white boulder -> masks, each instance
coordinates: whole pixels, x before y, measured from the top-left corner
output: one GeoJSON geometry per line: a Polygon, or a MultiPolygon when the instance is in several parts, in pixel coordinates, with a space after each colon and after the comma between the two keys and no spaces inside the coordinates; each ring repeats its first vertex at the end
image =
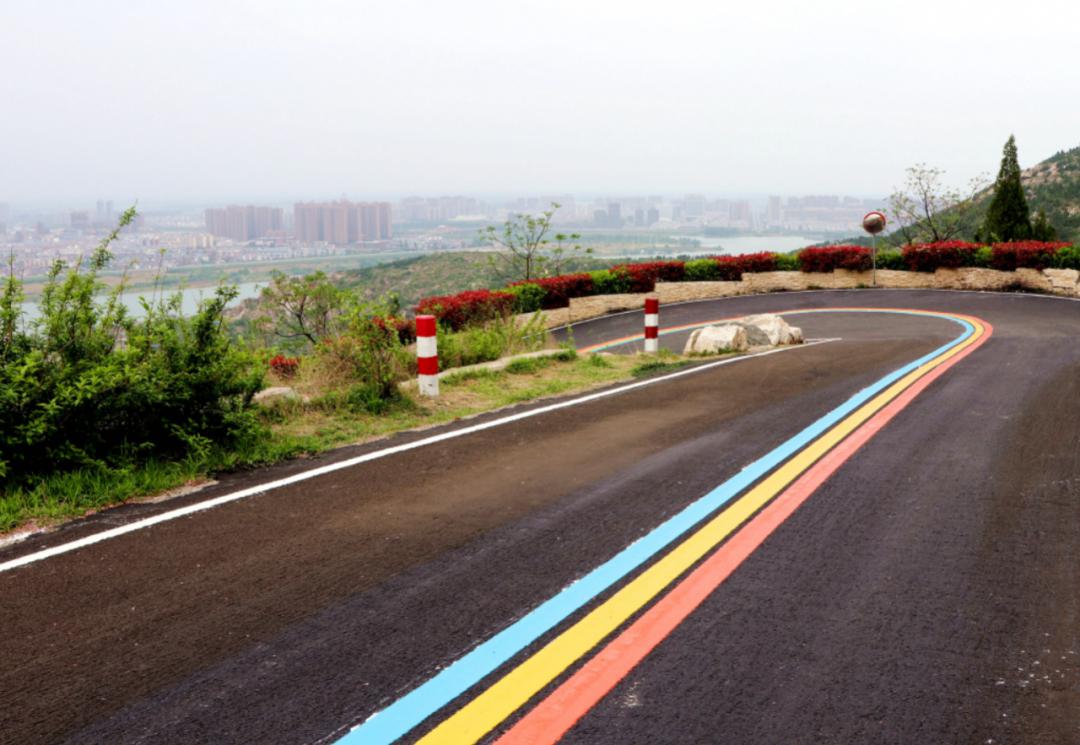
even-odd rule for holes
{"type": "Polygon", "coordinates": [[[803,337],[801,329],[788,325],[786,321],[778,315],[770,314],[749,315],[736,322],[746,329],[749,346],[772,346],[803,343],[803,337]]]}
{"type": "Polygon", "coordinates": [[[684,354],[712,354],[724,351],[745,351],[748,347],[746,328],[736,324],[724,324],[713,326],[707,326],[692,332],[684,348],[684,354]]]}

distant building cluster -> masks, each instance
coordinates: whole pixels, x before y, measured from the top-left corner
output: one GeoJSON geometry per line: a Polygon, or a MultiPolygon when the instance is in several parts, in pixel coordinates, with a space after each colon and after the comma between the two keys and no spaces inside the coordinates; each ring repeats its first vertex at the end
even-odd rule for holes
{"type": "Polygon", "coordinates": [[[205,210],[205,221],[207,232],[216,237],[225,238],[240,242],[260,239],[284,233],[283,209],[279,208],[248,205],[231,205],[223,208],[212,208],[205,210]]]}
{"type": "Polygon", "coordinates": [[[464,217],[474,217],[484,214],[487,210],[487,206],[482,204],[475,198],[460,196],[444,196],[435,198],[409,197],[402,200],[400,206],[400,215],[402,220],[408,222],[439,222],[453,220],[464,217]]]}
{"type": "Polygon", "coordinates": [[[804,231],[858,229],[866,211],[881,209],[881,199],[862,199],[848,196],[820,195],[799,197],[789,197],[785,202],[778,196],[772,196],[768,198],[765,215],[765,226],[804,231]]]}
{"type": "Polygon", "coordinates": [[[305,242],[325,242],[339,245],[388,240],[392,239],[392,208],[389,202],[362,202],[358,203],[343,200],[336,202],[304,202],[295,204],[293,228],[296,241],[305,242]]]}

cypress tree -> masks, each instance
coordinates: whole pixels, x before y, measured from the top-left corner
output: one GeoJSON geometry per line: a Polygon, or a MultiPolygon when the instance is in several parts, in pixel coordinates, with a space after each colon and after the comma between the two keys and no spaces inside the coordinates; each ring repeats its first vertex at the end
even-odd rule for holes
{"type": "Polygon", "coordinates": [[[1057,231],[1050,222],[1044,210],[1040,209],[1036,214],[1035,218],[1032,222],[1032,226],[1031,239],[1039,241],[1057,241],[1057,231]]]}
{"type": "Polygon", "coordinates": [[[994,195],[988,208],[983,227],[980,233],[983,239],[989,241],[1002,241],[1025,240],[1031,238],[1032,228],[1029,209],[1021,181],[1021,172],[1018,160],[1015,137],[1011,135],[1005,145],[1000,169],[994,187],[994,195]]]}

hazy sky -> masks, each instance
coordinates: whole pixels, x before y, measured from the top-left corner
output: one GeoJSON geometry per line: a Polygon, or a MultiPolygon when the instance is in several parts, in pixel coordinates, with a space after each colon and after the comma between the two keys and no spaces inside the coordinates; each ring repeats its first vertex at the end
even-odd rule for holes
{"type": "Polygon", "coordinates": [[[955,182],[996,168],[1004,140],[1014,131],[1024,166],[1080,143],[1080,2],[1032,0],[1022,3],[931,1],[886,2],[729,0],[644,2],[471,0],[415,2],[408,0],[186,0],[178,2],[0,0],[0,201],[86,199],[205,200],[461,193],[481,195],[568,192],[618,195],[702,191],[712,194],[886,193],[901,182],[904,167],[920,161],[943,167],[955,182]]]}

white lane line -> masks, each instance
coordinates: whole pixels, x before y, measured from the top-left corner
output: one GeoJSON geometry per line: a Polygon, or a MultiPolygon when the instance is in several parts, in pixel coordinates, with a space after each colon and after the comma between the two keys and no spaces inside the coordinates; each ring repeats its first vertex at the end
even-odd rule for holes
{"type": "Polygon", "coordinates": [[[644,387],[741,361],[830,342],[837,339],[809,340],[806,344],[779,348],[704,364],[646,380],[564,401],[420,439],[412,442],[390,447],[319,467],[277,480],[254,486],[129,523],[0,563],[0,572],[4,572],[136,531],[225,504],[371,461],[562,409],[617,395],[644,387]]]}

